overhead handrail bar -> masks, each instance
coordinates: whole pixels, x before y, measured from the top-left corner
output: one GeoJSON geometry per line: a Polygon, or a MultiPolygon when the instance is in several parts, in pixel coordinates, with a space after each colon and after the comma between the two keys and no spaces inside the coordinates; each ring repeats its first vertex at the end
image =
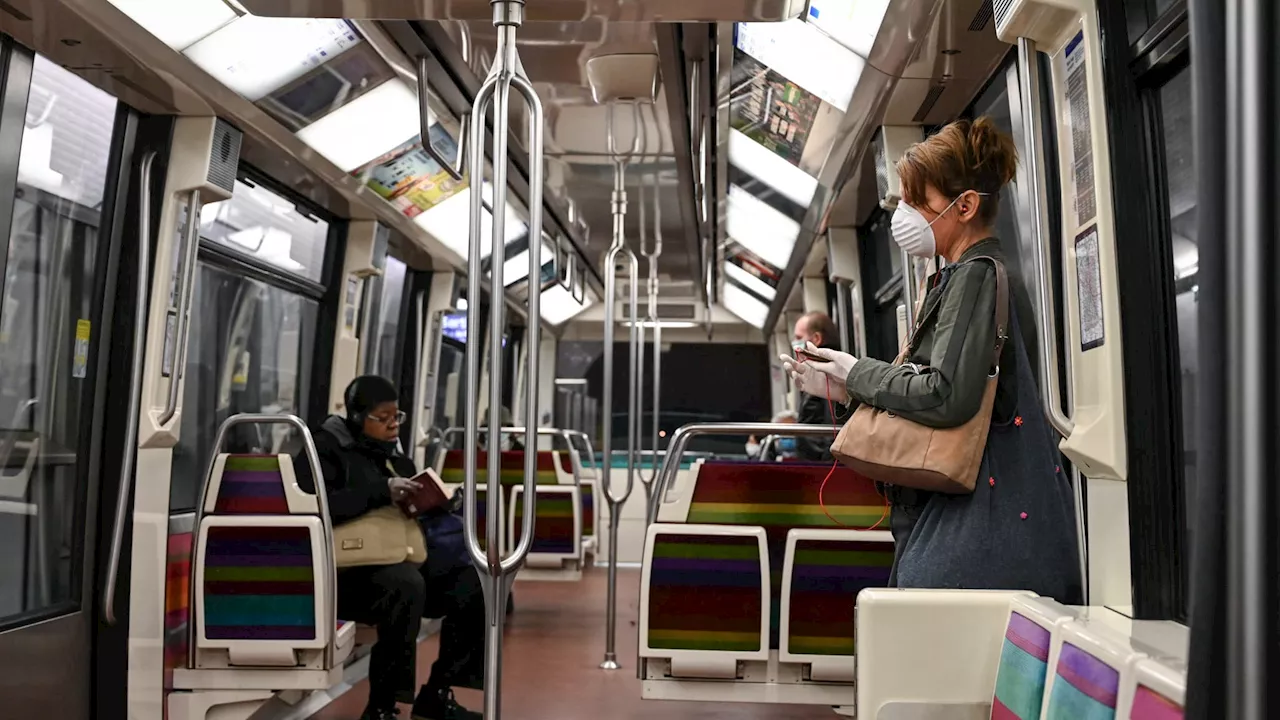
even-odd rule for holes
{"type": "Polygon", "coordinates": [[[671,437],[657,481],[657,499],[647,518],[647,524],[651,525],[657,521],[658,511],[671,486],[680,467],[681,458],[693,437],[708,435],[759,435],[772,434],[780,436],[823,436],[832,437],[840,430],[840,426],[790,423],[697,423],[684,426],[676,430],[671,437]]]}
{"type": "Polygon", "coordinates": [[[618,522],[622,507],[632,492],[636,470],[635,457],[639,428],[638,417],[640,344],[638,298],[638,261],[625,240],[625,220],[627,208],[625,177],[626,165],[640,153],[641,131],[639,104],[634,102],[635,132],[630,153],[617,153],[614,129],[614,106],[610,106],[608,114],[608,151],[614,158],[614,190],[612,196],[613,240],[605,262],[604,377],[604,419],[603,450],[606,458],[611,457],[613,416],[613,355],[616,303],[616,287],[619,256],[624,258],[628,269],[630,320],[629,332],[630,354],[627,435],[628,453],[626,483],[622,495],[614,495],[610,462],[602,470],[602,486],[609,509],[609,540],[606,609],[606,651],[600,667],[606,670],[618,669],[616,650],[616,603],[618,522]]]}
{"type": "MultiPolygon", "coordinates": [[[[194,529],[198,539],[205,507],[208,503],[212,477],[216,463],[231,428],[238,425],[289,424],[301,433],[306,458],[309,465],[321,519],[323,547],[333,551],[333,530],[324,478],[317,450],[310,432],[305,422],[296,416],[275,414],[237,414],[224,421],[219,428],[205,472],[202,492],[195,510],[194,529]]],[[[327,614],[325,621],[331,629],[337,626],[337,596],[336,565],[331,561],[325,564],[324,589],[327,614]]],[[[196,633],[201,624],[195,616],[196,607],[193,603],[190,609],[191,615],[187,625],[188,667],[195,668],[197,660],[196,633]]],[[[332,632],[325,650],[325,667],[333,668],[336,633],[332,632]]],[[[198,565],[192,561],[189,578],[189,587],[193,592],[198,586],[198,565]]]]}
{"type": "Polygon", "coordinates": [[[134,488],[134,475],[139,427],[150,283],[151,218],[150,199],[153,165],[158,153],[149,150],[141,159],[139,171],[137,277],[137,291],[134,316],[134,336],[131,350],[129,390],[130,394],[126,413],[119,488],[117,498],[102,601],[104,620],[109,627],[117,622],[115,601],[130,499],[134,488]]]}
{"type": "Polygon", "coordinates": [[[175,331],[172,337],[172,364],[170,368],[170,380],[165,409],[157,419],[157,425],[164,426],[176,415],[178,403],[181,378],[184,370],[191,309],[194,293],[196,262],[198,252],[199,232],[200,194],[199,189],[190,191],[183,247],[183,253],[179,270],[177,308],[171,306],[171,312],[176,312],[175,331]]]}
{"type": "MultiPolygon", "coordinates": [[[[491,104],[493,110],[492,161],[493,207],[506,208],[511,89],[523,97],[529,108],[527,149],[530,159],[528,208],[530,236],[528,276],[540,278],[544,172],[543,154],[544,108],[519,61],[515,33],[524,20],[524,0],[491,0],[493,24],[497,30],[495,61],[475,97],[467,151],[468,172],[473,183],[484,175],[484,119],[491,104]]],[[[500,718],[502,631],[507,598],[516,574],[527,556],[533,541],[537,463],[536,452],[525,453],[521,534],[513,551],[502,558],[498,535],[502,522],[489,522],[486,528],[486,547],[481,547],[478,535],[477,500],[478,400],[480,379],[480,353],[467,353],[464,458],[464,536],[469,555],[482,578],[487,613],[483,717],[492,720],[500,718]]],[[[482,328],[481,307],[483,269],[481,260],[483,193],[474,191],[470,195],[468,259],[468,328],[482,328]]],[[[528,345],[532,350],[526,355],[526,377],[539,378],[540,292],[529,292],[527,297],[528,345]]],[[[505,211],[491,214],[491,257],[497,269],[505,262],[505,211]]],[[[505,302],[494,302],[489,309],[489,348],[501,348],[504,325],[505,302]]],[[[502,397],[502,353],[490,350],[489,396],[493,402],[502,397]]],[[[490,411],[488,426],[489,447],[501,436],[501,413],[490,411]]],[[[487,492],[487,518],[499,518],[501,493],[487,492]]],[[[488,455],[488,477],[500,476],[501,454],[492,451],[488,455]]],[[[525,418],[538,418],[536,391],[526,394],[525,418]]],[[[526,447],[536,446],[537,427],[526,427],[526,447]]]]}
{"type": "Polygon", "coordinates": [[[420,140],[423,148],[430,158],[455,180],[462,180],[467,156],[467,138],[469,134],[470,114],[463,113],[459,119],[459,126],[457,156],[453,161],[446,159],[432,144],[430,134],[430,87],[428,79],[429,60],[425,55],[418,58],[418,72],[417,77],[420,120],[420,140]]]}
{"type": "MultiPolygon", "coordinates": [[[[1041,360],[1039,364],[1042,406],[1049,423],[1062,438],[1068,438],[1074,430],[1074,422],[1063,410],[1062,389],[1059,378],[1059,347],[1055,321],[1053,276],[1048,245],[1050,237],[1044,138],[1044,121],[1040,111],[1041,103],[1042,72],[1034,42],[1025,38],[1018,38],[1019,79],[1022,102],[1027,201],[1030,208],[1030,231],[1035,252],[1039,290],[1037,297],[1038,322],[1037,329],[1041,360]]],[[[1089,598],[1088,573],[1088,556],[1082,477],[1078,468],[1074,468],[1072,481],[1078,556],[1085,600],[1089,598]]]]}

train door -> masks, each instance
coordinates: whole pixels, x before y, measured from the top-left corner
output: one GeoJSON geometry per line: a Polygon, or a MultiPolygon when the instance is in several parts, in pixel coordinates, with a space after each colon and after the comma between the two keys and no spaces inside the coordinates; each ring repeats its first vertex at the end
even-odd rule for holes
{"type": "Polygon", "coordinates": [[[116,100],[53,62],[0,38],[4,72],[0,103],[0,549],[0,694],[9,710],[0,712],[73,718],[89,718],[96,611],[96,565],[107,553],[95,543],[100,488],[110,470],[101,461],[105,435],[106,376],[115,288],[112,270],[119,261],[120,232],[112,232],[117,207],[123,212],[128,160],[121,162],[134,119],[116,100]]]}

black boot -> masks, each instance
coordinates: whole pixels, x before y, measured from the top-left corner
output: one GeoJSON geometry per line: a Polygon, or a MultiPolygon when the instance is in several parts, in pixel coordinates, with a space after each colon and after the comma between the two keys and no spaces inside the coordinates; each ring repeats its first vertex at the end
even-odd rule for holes
{"type": "Polygon", "coordinates": [[[367,707],[362,714],[360,720],[396,720],[399,715],[399,710],[395,708],[387,709],[367,707]]]}
{"type": "Polygon", "coordinates": [[[413,705],[412,714],[412,720],[483,720],[483,714],[469,710],[458,704],[451,689],[446,689],[437,691],[424,687],[413,705]]]}

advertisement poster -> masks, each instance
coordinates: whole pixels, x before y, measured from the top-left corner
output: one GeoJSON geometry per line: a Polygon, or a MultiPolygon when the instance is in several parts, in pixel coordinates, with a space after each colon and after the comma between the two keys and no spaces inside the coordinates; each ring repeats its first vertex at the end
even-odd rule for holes
{"type": "Polygon", "coordinates": [[[730,113],[730,125],[794,165],[799,166],[806,141],[822,102],[820,98],[804,90],[740,50],[735,49],[733,70],[731,78],[732,98],[730,113]]]}
{"type": "MultiPolygon", "coordinates": [[[[361,174],[370,189],[391,203],[407,217],[413,218],[455,194],[467,186],[466,180],[455,180],[431,158],[422,147],[418,138],[373,161],[361,174]]],[[[456,157],[457,144],[438,122],[430,129],[432,145],[446,158],[456,157]]]]}

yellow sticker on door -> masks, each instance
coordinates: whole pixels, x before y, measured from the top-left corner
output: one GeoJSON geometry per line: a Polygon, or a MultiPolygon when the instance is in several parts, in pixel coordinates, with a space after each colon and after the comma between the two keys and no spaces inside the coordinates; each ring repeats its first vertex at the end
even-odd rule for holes
{"type": "Polygon", "coordinates": [[[73,378],[82,379],[87,376],[87,365],[91,334],[91,321],[84,319],[78,319],[76,325],[73,362],[73,378]]]}

